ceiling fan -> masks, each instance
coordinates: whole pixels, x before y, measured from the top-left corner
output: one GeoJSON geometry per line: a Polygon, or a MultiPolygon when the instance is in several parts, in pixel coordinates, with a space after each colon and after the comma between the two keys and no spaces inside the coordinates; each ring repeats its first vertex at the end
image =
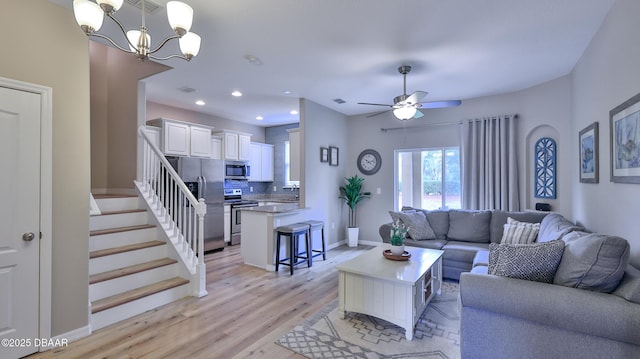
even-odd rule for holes
{"type": "MultiPolygon", "coordinates": [[[[407,95],[406,90],[406,75],[411,71],[412,67],[407,65],[398,67],[398,71],[403,75],[404,83],[404,89],[403,94],[394,98],[394,105],[371,103],[366,103],[360,102],[357,104],[366,105],[383,106],[390,107],[395,117],[400,120],[406,120],[423,117],[425,115],[419,110],[422,108],[437,108],[458,106],[461,104],[461,100],[422,102],[421,101],[428,93],[424,91],[415,91],[412,95],[407,95]]],[[[373,117],[388,111],[384,111],[366,117],[373,117]]]]}

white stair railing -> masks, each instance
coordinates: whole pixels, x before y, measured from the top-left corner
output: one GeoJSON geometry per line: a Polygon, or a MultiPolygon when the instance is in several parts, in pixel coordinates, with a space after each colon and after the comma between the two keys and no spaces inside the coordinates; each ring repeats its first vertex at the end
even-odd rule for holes
{"type": "Polygon", "coordinates": [[[191,275],[191,283],[193,295],[200,297],[207,295],[206,286],[206,266],[204,262],[204,217],[206,213],[206,204],[203,199],[196,199],[159,149],[153,142],[145,130],[145,126],[140,126],[138,132],[142,140],[142,165],[141,178],[135,184],[151,209],[158,219],[191,275]]]}

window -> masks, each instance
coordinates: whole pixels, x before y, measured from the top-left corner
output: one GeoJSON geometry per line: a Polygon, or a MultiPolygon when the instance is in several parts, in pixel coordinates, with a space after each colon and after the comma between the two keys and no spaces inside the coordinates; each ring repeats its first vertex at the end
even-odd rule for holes
{"type": "Polygon", "coordinates": [[[290,143],[288,140],[284,142],[284,152],[285,156],[284,161],[284,172],[285,176],[284,181],[285,187],[298,186],[299,188],[299,181],[291,181],[290,178],[290,143]]]}
{"type": "Polygon", "coordinates": [[[460,155],[459,147],[445,147],[447,148],[395,150],[395,200],[397,209],[407,206],[432,210],[437,209],[461,209],[461,188],[460,155]]]}

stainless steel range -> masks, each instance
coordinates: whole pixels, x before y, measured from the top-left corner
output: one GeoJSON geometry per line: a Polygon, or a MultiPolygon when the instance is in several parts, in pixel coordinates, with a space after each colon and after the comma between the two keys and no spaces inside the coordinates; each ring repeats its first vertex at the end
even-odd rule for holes
{"type": "Polygon", "coordinates": [[[258,202],[254,200],[242,199],[242,189],[234,188],[236,189],[230,189],[224,188],[224,203],[231,205],[231,226],[230,245],[236,245],[241,243],[241,210],[244,208],[258,206],[258,202]]]}

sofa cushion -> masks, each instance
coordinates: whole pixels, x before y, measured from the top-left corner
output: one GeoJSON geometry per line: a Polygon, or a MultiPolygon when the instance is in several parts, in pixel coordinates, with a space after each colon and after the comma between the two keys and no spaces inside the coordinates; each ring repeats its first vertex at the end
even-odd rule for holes
{"type": "Polygon", "coordinates": [[[565,243],[559,240],[541,243],[525,244],[502,244],[490,243],[489,264],[488,270],[489,274],[533,281],[548,283],[552,283],[554,278],[555,273],[563,254],[565,243]]]}
{"type": "Polygon", "coordinates": [[[504,232],[500,243],[521,244],[527,244],[535,242],[539,233],[540,223],[519,222],[511,217],[508,217],[507,222],[504,226],[504,232]]]}
{"type": "Polygon", "coordinates": [[[467,263],[470,267],[473,262],[475,256],[478,251],[485,251],[489,249],[489,244],[487,243],[472,242],[456,241],[449,241],[441,248],[446,252],[442,255],[445,262],[450,261],[457,261],[467,263]]]}
{"type": "Polygon", "coordinates": [[[480,266],[488,266],[489,260],[489,251],[487,250],[479,250],[475,255],[473,261],[473,267],[480,266]]]}
{"type": "Polygon", "coordinates": [[[449,211],[443,210],[435,210],[431,211],[427,210],[421,210],[425,215],[438,240],[446,240],[449,228],[449,211]]]}
{"type": "Polygon", "coordinates": [[[405,247],[406,246],[412,246],[416,247],[432,249],[436,249],[440,250],[447,242],[448,241],[438,240],[414,240],[410,238],[406,238],[404,242],[405,247]]]}
{"type": "Polygon", "coordinates": [[[500,243],[504,232],[504,226],[507,222],[507,218],[510,217],[521,222],[540,223],[548,213],[542,212],[522,212],[514,211],[514,212],[499,210],[493,210],[491,214],[490,229],[490,241],[496,243],[500,243]]]}
{"type": "Polygon", "coordinates": [[[634,267],[628,266],[619,285],[612,293],[613,294],[621,297],[631,302],[640,304],[640,271],[634,267]]]}
{"type": "Polygon", "coordinates": [[[559,265],[553,282],[560,285],[606,293],[610,293],[616,289],[623,276],[629,260],[630,247],[627,240],[619,237],[595,233],[588,233],[576,231],[563,236],[563,239],[566,243],[563,257],[559,265]]]}
{"type": "Polygon", "coordinates": [[[471,242],[489,242],[489,227],[491,216],[491,211],[449,210],[449,229],[447,235],[448,240],[471,242]]]}
{"type": "Polygon", "coordinates": [[[540,230],[538,237],[538,242],[546,242],[561,239],[566,234],[575,231],[582,231],[584,228],[574,224],[559,214],[555,213],[550,213],[541,221],[540,230]]]}
{"type": "Polygon", "coordinates": [[[409,237],[415,240],[435,239],[436,237],[427,220],[425,215],[422,211],[402,212],[395,212],[389,211],[390,215],[394,222],[398,219],[408,227],[408,233],[409,237]]]}

